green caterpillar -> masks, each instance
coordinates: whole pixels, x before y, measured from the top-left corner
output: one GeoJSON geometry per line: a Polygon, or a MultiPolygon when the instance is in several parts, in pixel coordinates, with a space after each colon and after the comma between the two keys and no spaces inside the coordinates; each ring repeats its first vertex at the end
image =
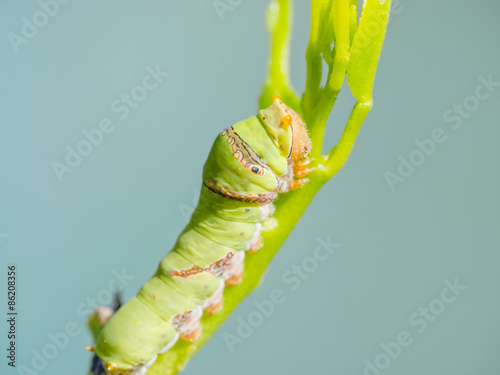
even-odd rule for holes
{"type": "Polygon", "coordinates": [[[312,169],[306,168],[310,161],[308,157],[311,145],[307,130],[300,116],[275,96],[272,105],[260,111],[258,115],[239,122],[221,132],[215,140],[203,170],[203,184],[198,205],[189,223],[179,237],[174,247],[162,261],[153,277],[143,285],[139,293],[124,305],[113,315],[111,309],[101,308],[93,313],[88,322],[95,339],[95,351],[102,361],[107,374],[144,374],[159,354],[171,348],[179,338],[189,341],[196,340],[200,333],[200,319],[203,313],[214,313],[221,308],[224,287],[237,284],[243,276],[245,251],[256,252],[261,245],[261,223],[274,212],[273,200],[280,194],[299,187],[308,181],[305,177],[312,169]]]}

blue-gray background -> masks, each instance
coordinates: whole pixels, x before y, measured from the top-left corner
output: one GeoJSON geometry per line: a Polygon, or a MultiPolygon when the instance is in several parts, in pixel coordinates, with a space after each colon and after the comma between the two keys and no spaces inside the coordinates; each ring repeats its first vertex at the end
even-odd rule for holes
{"type": "MultiPolygon", "coordinates": [[[[380,345],[394,341],[405,330],[413,340],[381,373],[414,375],[477,374],[492,375],[500,372],[499,223],[499,86],[480,90],[488,99],[472,100],[481,77],[500,82],[499,1],[399,1],[394,7],[375,85],[373,109],[366,121],[347,166],[321,190],[274,261],[263,286],[252,294],[189,365],[184,374],[360,374],[384,352],[380,345]],[[267,299],[274,288],[284,291],[287,300],[230,353],[223,333],[235,334],[239,323],[256,310],[253,302],[267,299]],[[417,147],[414,141],[429,138],[435,128],[442,128],[448,138],[392,191],[383,173],[397,173],[400,155],[407,159],[417,147]],[[281,277],[312,254],[319,238],[329,237],[341,245],[336,253],[323,263],[293,292],[281,277]],[[468,287],[421,333],[408,319],[422,307],[437,305],[446,280],[455,281],[468,287]],[[463,102],[479,107],[462,115],[460,128],[455,130],[442,116],[463,102]]],[[[217,131],[256,112],[256,98],[263,80],[268,46],[262,16],[267,2],[244,0],[220,18],[211,1],[71,1],[60,9],[16,54],[7,36],[10,32],[20,35],[24,17],[30,19],[42,8],[35,2],[3,1],[0,5],[0,231],[2,311],[6,310],[6,263],[18,265],[18,365],[32,366],[33,350],[40,353],[52,342],[48,334],[58,334],[74,321],[78,333],[49,360],[40,374],[85,374],[90,356],[83,348],[91,343],[82,316],[90,299],[104,298],[114,270],[134,276],[124,291],[129,299],[153,271],[182,228],[200,182],[201,168],[217,131]],[[64,161],[67,146],[74,148],[85,139],[81,131],[95,129],[103,118],[110,118],[115,129],[59,183],[51,163],[64,161]],[[141,84],[148,65],[171,74],[122,120],[110,110],[111,103],[141,84]]],[[[292,58],[292,81],[300,92],[304,87],[304,52],[308,36],[309,12],[307,1],[296,2],[292,58]]],[[[343,127],[353,102],[346,85],[328,124],[326,144],[332,146],[343,127]]],[[[2,323],[0,373],[23,374],[6,365],[7,325],[2,323]]]]}

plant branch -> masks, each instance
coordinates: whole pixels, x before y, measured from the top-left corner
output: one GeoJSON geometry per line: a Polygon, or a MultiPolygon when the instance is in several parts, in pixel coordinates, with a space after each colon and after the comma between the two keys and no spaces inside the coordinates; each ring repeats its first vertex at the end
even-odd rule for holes
{"type": "Polygon", "coordinates": [[[332,1],[326,0],[311,0],[311,20],[309,40],[305,55],[307,71],[306,72],[306,89],[303,98],[304,115],[307,119],[314,110],[319,99],[320,93],[320,85],[323,72],[322,65],[322,53],[328,64],[330,61],[331,50],[330,46],[334,39],[332,1]]]}
{"type": "Polygon", "coordinates": [[[345,164],[352,150],[356,138],[365,118],[372,107],[372,103],[361,103],[357,102],[354,106],[343,133],[338,144],[329,151],[324,158],[325,165],[323,170],[327,179],[329,179],[335,175],[345,164]]]}
{"type": "MultiPolygon", "coordinates": [[[[344,80],[349,59],[351,22],[357,23],[357,18],[351,19],[349,0],[332,0],[330,4],[329,12],[323,25],[323,30],[322,34],[324,38],[320,40],[310,40],[309,48],[322,50],[323,56],[329,67],[326,85],[320,92],[316,105],[306,112],[306,116],[305,120],[308,125],[313,146],[312,157],[317,159],[321,154],[325,128],[326,124],[339,93],[344,80]],[[333,48],[330,47],[331,40],[335,40],[333,48]]],[[[308,96],[304,95],[304,107],[311,105],[306,102],[308,96]]],[[[315,73],[308,73],[309,76],[315,73]]]]}
{"type": "Polygon", "coordinates": [[[270,43],[269,72],[262,91],[259,101],[259,108],[267,108],[272,102],[272,98],[275,94],[281,97],[281,99],[292,106],[297,107],[299,101],[296,93],[292,86],[290,78],[290,47],[292,26],[293,22],[292,17],[293,10],[292,5],[288,0],[271,0],[266,12],[266,25],[271,37],[270,43]]]}
{"type": "Polygon", "coordinates": [[[267,24],[271,37],[271,48],[268,73],[259,102],[262,109],[271,104],[272,94],[277,94],[290,106],[302,115],[309,129],[313,145],[312,155],[315,159],[315,171],[308,176],[309,182],[300,189],[283,194],[275,201],[276,211],[272,218],[277,225],[262,233],[263,247],[256,253],[245,258],[245,271],[241,284],[224,289],[224,309],[213,315],[204,315],[201,320],[202,330],[201,336],[192,343],[180,341],[164,354],[160,355],[154,365],[148,369],[148,375],[174,375],[181,371],[202,346],[211,338],[229,316],[250,293],[261,284],[267,267],[323,184],[339,171],[348,159],[361,126],[372,106],[372,87],[386,29],[390,7],[390,0],[365,0],[358,27],[357,16],[357,2],[353,0],[311,0],[311,29],[306,55],[306,90],[300,102],[292,87],[289,74],[290,38],[292,19],[292,7],[288,0],[271,0],[267,13],[267,24]],[[322,156],[321,151],[325,126],[333,106],[347,74],[348,83],[352,93],[357,100],[338,144],[322,156]],[[325,87],[321,88],[322,58],[329,65],[325,87]]]}

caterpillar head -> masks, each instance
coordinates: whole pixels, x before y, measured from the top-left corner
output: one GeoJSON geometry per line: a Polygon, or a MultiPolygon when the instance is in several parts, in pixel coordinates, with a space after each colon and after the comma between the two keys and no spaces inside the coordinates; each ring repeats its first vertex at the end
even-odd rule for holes
{"type": "Polygon", "coordinates": [[[268,202],[274,200],[279,192],[287,191],[288,186],[284,178],[291,173],[291,164],[305,156],[310,152],[311,144],[305,125],[299,115],[275,96],[272,105],[260,111],[259,115],[239,122],[223,130],[215,140],[204,168],[203,175],[204,184],[213,191],[225,196],[240,200],[255,202],[268,202]]]}
{"type": "Polygon", "coordinates": [[[310,152],[311,148],[311,142],[305,124],[299,115],[292,109],[283,103],[277,95],[274,95],[272,105],[265,109],[260,111],[259,115],[270,135],[282,154],[282,155],[295,161],[299,160],[310,152]]]}

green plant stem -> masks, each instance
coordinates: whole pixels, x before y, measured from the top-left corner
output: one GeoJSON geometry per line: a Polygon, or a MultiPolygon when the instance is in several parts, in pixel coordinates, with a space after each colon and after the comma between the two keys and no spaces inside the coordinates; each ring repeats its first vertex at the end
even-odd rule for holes
{"type": "Polygon", "coordinates": [[[356,138],[362,125],[364,120],[371,109],[373,103],[361,103],[357,102],[354,106],[343,133],[339,141],[339,143],[330,150],[325,157],[325,166],[323,170],[327,178],[329,179],[335,175],[345,164],[352,150],[356,138]]]}
{"type": "Polygon", "coordinates": [[[279,95],[283,101],[294,107],[298,107],[299,100],[292,86],[290,79],[290,53],[291,31],[293,22],[292,17],[293,11],[292,4],[287,0],[272,0],[267,10],[266,21],[266,25],[271,37],[270,44],[269,73],[264,84],[263,90],[259,102],[259,108],[265,108],[271,104],[273,95],[279,95]]]}
{"type": "Polygon", "coordinates": [[[351,16],[349,0],[335,0],[331,1],[315,0],[319,9],[311,11],[320,12],[318,16],[323,18],[323,22],[318,24],[311,22],[311,35],[306,53],[307,70],[306,85],[306,92],[303,98],[304,118],[308,126],[313,146],[312,157],[319,158],[321,154],[326,123],[337,98],[343,83],[349,61],[349,53],[351,38],[351,30],[350,23],[355,22],[357,26],[357,18],[353,20],[351,16]],[[322,74],[321,66],[322,55],[329,67],[325,88],[319,89],[319,83],[322,74]],[[335,47],[332,51],[330,45],[332,40],[335,40],[335,47]],[[312,91],[308,95],[308,89],[312,91]]]}
{"type": "Polygon", "coordinates": [[[300,102],[290,83],[289,72],[290,38],[292,19],[292,7],[288,0],[271,0],[267,15],[267,24],[271,37],[271,49],[268,75],[259,101],[261,109],[269,105],[273,94],[278,94],[283,101],[300,113],[307,124],[313,144],[312,155],[315,159],[315,170],[308,177],[310,181],[300,189],[283,194],[275,201],[276,211],[272,219],[277,225],[262,233],[263,247],[256,253],[245,258],[245,272],[239,285],[224,289],[224,308],[214,315],[204,315],[201,321],[202,329],[201,337],[191,343],[180,341],[170,350],[160,356],[148,371],[148,375],[174,375],[181,371],[202,346],[208,341],[243,300],[262,283],[266,269],[318,191],[347,161],[363,122],[372,106],[372,91],[375,74],[385,34],[390,7],[390,0],[365,0],[358,26],[357,13],[357,2],[353,0],[311,0],[311,30],[306,55],[306,90],[300,102]],[[357,100],[338,144],[322,156],[321,151],[325,127],[346,75],[351,92],[357,100]],[[322,58],[329,66],[325,87],[321,88],[322,58]]]}

